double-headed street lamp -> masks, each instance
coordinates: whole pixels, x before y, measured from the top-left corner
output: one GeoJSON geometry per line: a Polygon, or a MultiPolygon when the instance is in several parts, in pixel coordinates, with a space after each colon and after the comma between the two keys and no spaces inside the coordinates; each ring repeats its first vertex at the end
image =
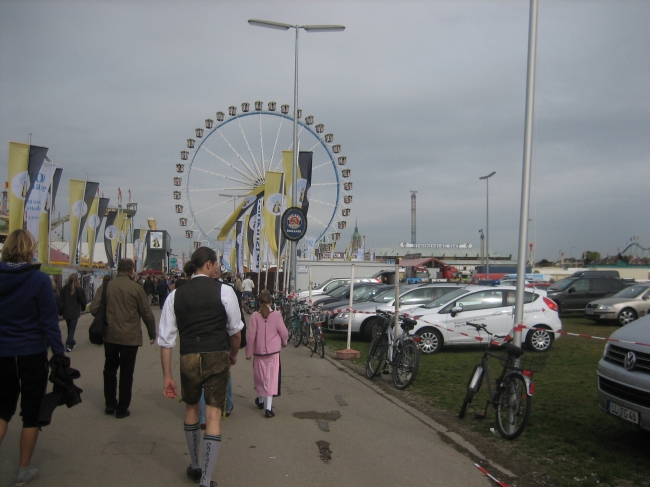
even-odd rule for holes
{"type": "Polygon", "coordinates": [[[497,173],[494,171],[489,174],[478,179],[482,180],[486,180],[486,230],[485,234],[486,246],[486,279],[489,279],[489,179],[497,173]]]}
{"type": "MultiPolygon", "coordinates": [[[[298,126],[297,122],[298,116],[298,60],[299,30],[303,29],[308,32],[326,32],[343,31],[346,27],[339,25],[292,25],[283,23],[261,20],[251,19],[247,22],[254,26],[263,27],[286,31],[291,28],[295,28],[295,62],[294,85],[293,124],[293,160],[292,183],[292,206],[296,206],[297,198],[298,146],[298,126]]],[[[290,241],[290,274],[289,291],[295,291],[297,262],[296,253],[296,241],[290,241]]]]}

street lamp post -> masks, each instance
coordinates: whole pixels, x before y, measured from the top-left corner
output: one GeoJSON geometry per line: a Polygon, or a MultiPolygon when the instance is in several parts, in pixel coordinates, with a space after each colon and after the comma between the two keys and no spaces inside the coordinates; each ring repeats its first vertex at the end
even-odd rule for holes
{"type": "Polygon", "coordinates": [[[497,173],[494,171],[489,174],[478,179],[482,180],[486,180],[486,230],[485,234],[486,260],[486,279],[489,279],[489,179],[497,173]]]}
{"type": "MultiPolygon", "coordinates": [[[[292,25],[283,23],[261,20],[251,19],[247,22],[253,26],[263,27],[286,31],[291,28],[295,28],[295,61],[294,84],[293,128],[293,156],[292,189],[291,194],[292,202],[292,206],[295,206],[297,199],[298,146],[298,126],[297,122],[298,116],[298,58],[299,36],[299,30],[303,29],[308,32],[327,32],[342,31],[346,28],[341,25],[292,25]]],[[[290,273],[289,292],[295,291],[297,262],[296,251],[296,241],[290,241],[290,273]]]]}

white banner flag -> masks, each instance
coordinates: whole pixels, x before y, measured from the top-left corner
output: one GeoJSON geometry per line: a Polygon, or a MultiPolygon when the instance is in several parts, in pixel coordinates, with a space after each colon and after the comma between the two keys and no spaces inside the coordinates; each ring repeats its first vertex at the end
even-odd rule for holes
{"type": "Polygon", "coordinates": [[[47,201],[49,206],[48,194],[56,166],[52,164],[43,164],[36,178],[33,188],[25,205],[25,209],[26,229],[31,233],[35,240],[38,248],[39,228],[39,224],[41,216],[41,211],[43,211],[47,201]]]}

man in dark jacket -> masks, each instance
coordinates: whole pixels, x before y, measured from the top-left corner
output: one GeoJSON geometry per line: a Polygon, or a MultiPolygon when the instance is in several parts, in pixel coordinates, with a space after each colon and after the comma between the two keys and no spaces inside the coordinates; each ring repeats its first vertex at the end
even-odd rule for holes
{"type": "Polygon", "coordinates": [[[169,286],[162,276],[158,281],[156,287],[156,291],[158,295],[159,299],[159,303],[160,309],[163,309],[164,303],[169,293],[169,286]]]}
{"type": "Polygon", "coordinates": [[[152,296],[155,294],[155,286],[151,276],[148,276],[143,285],[144,290],[148,298],[149,303],[151,303],[152,296]]]}
{"type": "MultiPolygon", "coordinates": [[[[105,414],[115,414],[116,418],[124,418],[130,415],[129,407],[132,395],[133,376],[138,348],[143,344],[140,320],[142,319],[146,325],[151,345],[156,337],[156,328],[155,319],[142,286],[131,279],[134,269],[134,262],[130,259],[121,259],[118,264],[118,276],[107,284],[106,301],[106,325],[103,338],[105,351],[104,382],[105,414]],[[117,373],[120,369],[119,392],[119,402],[117,396],[117,373]]],[[[94,316],[99,310],[103,289],[103,285],[98,289],[89,309],[94,316]]]]}

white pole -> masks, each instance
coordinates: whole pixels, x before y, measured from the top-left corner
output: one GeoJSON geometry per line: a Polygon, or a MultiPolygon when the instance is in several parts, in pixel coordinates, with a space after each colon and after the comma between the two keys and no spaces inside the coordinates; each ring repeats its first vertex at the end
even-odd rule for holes
{"type": "Polygon", "coordinates": [[[399,264],[400,263],[396,262],[395,267],[395,305],[394,328],[394,333],[396,339],[398,337],[399,323],[399,264]]]}
{"type": "Polygon", "coordinates": [[[347,347],[348,350],[351,349],[351,328],[352,318],[353,300],[354,280],[355,264],[352,264],[351,267],[350,291],[349,307],[348,314],[347,347]]]}
{"type": "Polygon", "coordinates": [[[308,269],[308,276],[309,302],[311,305],[312,301],[312,286],[311,271],[311,267],[309,264],[308,269]]]}

